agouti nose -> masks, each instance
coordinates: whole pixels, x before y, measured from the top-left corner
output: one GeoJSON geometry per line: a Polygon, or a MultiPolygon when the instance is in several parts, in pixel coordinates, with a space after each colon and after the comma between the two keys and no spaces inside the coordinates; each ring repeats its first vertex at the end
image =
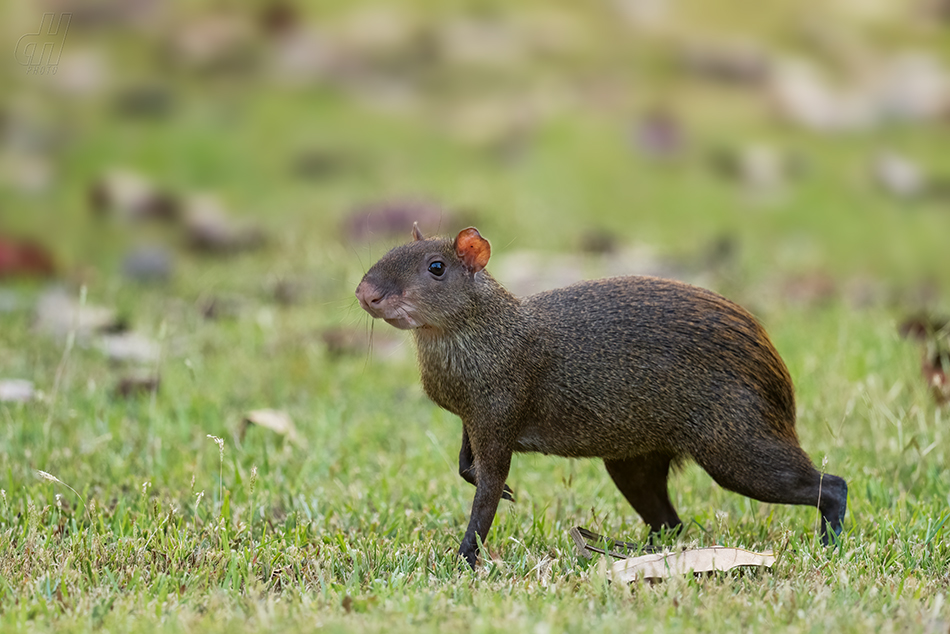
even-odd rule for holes
{"type": "Polygon", "coordinates": [[[358,286],[355,293],[362,307],[369,312],[374,312],[378,308],[384,297],[383,292],[373,284],[363,280],[358,286]]]}

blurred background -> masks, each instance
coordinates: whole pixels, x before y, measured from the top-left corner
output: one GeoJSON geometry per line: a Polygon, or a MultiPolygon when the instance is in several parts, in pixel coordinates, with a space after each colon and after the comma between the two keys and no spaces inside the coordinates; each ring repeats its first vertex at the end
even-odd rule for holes
{"type": "Polygon", "coordinates": [[[39,0],[4,3],[0,58],[0,310],[61,334],[75,326],[79,286],[112,310],[103,330],[145,323],[154,338],[176,313],[187,321],[249,314],[260,325],[274,322],[269,307],[305,306],[281,322],[307,324],[331,352],[353,346],[350,330],[366,330],[352,292],[363,271],[391,245],[408,239],[413,220],[427,233],[452,233],[473,223],[494,243],[493,274],[519,294],[599,275],[646,273],[686,279],[720,290],[760,314],[790,306],[844,305],[850,309],[881,308],[894,317],[946,309],[950,278],[950,2],[943,0],[708,1],[664,0],[599,0],[595,2],[271,1],[39,0]]]}
{"type": "Polygon", "coordinates": [[[10,2],[5,8],[0,160],[2,230],[5,239],[31,238],[65,277],[112,274],[125,256],[140,255],[142,268],[183,265],[178,247],[232,254],[268,247],[262,266],[291,271],[306,266],[307,253],[344,246],[338,256],[405,235],[414,219],[429,233],[475,223],[507,248],[607,252],[637,243],[681,258],[735,258],[757,275],[777,266],[802,275],[828,274],[901,284],[942,284],[950,213],[950,153],[942,151],[950,126],[950,85],[945,57],[950,43],[950,4],[942,1],[846,0],[816,3],[770,1],[752,10],[739,1],[607,0],[591,3],[415,2],[183,2],[99,0],[78,1],[10,2]]]}

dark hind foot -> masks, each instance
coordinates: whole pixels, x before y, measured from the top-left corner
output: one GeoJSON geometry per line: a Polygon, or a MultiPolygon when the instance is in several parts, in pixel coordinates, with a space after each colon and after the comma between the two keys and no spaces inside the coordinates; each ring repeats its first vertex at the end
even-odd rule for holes
{"type": "Polygon", "coordinates": [[[842,523],[846,513],[847,505],[847,493],[848,489],[845,479],[829,474],[822,474],[821,479],[818,506],[822,517],[821,536],[823,544],[827,546],[833,542],[836,546],[842,530],[842,523]]]}
{"type": "Polygon", "coordinates": [[[742,456],[742,460],[711,460],[708,456],[712,454],[694,456],[698,463],[724,488],[763,502],[814,506],[819,509],[822,519],[821,535],[823,543],[827,544],[841,533],[847,505],[847,485],[843,479],[834,475],[820,473],[800,448],[778,438],[767,442],[760,438],[745,445],[733,448],[735,455],[742,456]]]}

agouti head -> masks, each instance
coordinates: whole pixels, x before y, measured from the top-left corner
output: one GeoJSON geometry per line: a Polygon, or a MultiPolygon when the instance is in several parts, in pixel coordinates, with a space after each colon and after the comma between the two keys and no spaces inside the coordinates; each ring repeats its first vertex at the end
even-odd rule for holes
{"type": "Polygon", "coordinates": [[[476,284],[487,274],[482,272],[490,257],[490,245],[473,226],[463,230],[454,238],[424,238],[417,226],[413,226],[413,241],[393,249],[377,262],[364,276],[356,290],[356,295],[362,308],[375,318],[380,318],[400,329],[432,328],[441,329],[456,321],[472,308],[476,284]]]}

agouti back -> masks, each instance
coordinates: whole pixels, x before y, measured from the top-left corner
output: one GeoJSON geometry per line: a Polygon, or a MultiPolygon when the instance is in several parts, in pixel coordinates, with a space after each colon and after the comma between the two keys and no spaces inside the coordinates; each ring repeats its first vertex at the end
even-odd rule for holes
{"type": "Polygon", "coordinates": [[[691,457],[725,488],[764,502],[818,506],[822,517],[822,537],[840,533],[847,502],[847,485],[841,477],[819,473],[799,445],[794,427],[796,414],[791,377],[763,328],[746,310],[710,291],[679,282],[649,277],[621,277],[585,282],[517,299],[486,272],[491,246],[474,228],[464,229],[456,238],[426,238],[414,227],[414,241],[390,251],[368,271],[355,292],[362,307],[374,317],[414,333],[424,390],[437,404],[461,417],[463,428],[459,474],[477,487],[470,521],[459,551],[472,567],[477,559],[477,539],[485,541],[501,497],[513,499],[505,482],[513,453],[530,451],[564,456],[602,458],[613,481],[654,532],[682,524],[668,497],[667,481],[670,465],[691,457]]]}

